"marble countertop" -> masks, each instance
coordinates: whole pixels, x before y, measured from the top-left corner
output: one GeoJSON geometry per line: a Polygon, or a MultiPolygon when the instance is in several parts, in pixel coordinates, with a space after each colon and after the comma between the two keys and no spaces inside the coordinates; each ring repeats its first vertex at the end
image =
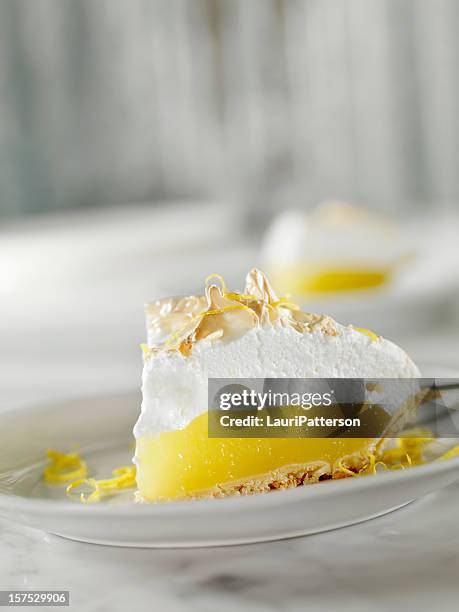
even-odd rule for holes
{"type": "Polygon", "coordinates": [[[172,550],[124,549],[76,543],[0,520],[0,583],[2,589],[64,589],[70,591],[71,609],[103,612],[157,610],[235,611],[240,610],[338,610],[342,611],[433,610],[449,612],[458,609],[459,589],[459,529],[457,518],[459,503],[459,483],[388,515],[354,526],[311,536],[273,543],[208,549],[172,550]]]}
{"type": "MultiPolygon", "coordinates": [[[[86,611],[165,610],[229,611],[242,610],[417,610],[453,611],[459,608],[459,482],[391,514],[354,526],[325,533],[281,542],[223,548],[180,550],[146,550],[113,548],[72,542],[0,520],[0,589],[70,590],[71,609],[86,611]]],[[[102,305],[94,322],[89,315],[100,294],[99,281],[90,288],[90,302],[83,304],[71,294],[60,302],[51,282],[48,296],[28,296],[27,309],[22,302],[16,317],[16,293],[10,292],[10,309],[7,320],[0,321],[0,410],[11,405],[135,387],[139,385],[140,359],[136,346],[142,339],[143,329],[141,307],[134,306],[147,289],[150,278],[140,285],[130,274],[132,285],[129,291],[118,281],[103,292],[117,303],[110,315],[102,305]],[[63,303],[66,307],[67,327],[55,313],[63,303]],[[133,305],[124,306],[119,295],[128,295],[133,305]],[[52,301],[56,310],[46,319],[47,307],[52,301]],[[104,330],[100,326],[100,312],[106,313],[104,330]],[[70,348],[62,359],[62,346],[70,348]]],[[[397,339],[415,359],[459,367],[459,330],[454,324],[397,339]]]]}

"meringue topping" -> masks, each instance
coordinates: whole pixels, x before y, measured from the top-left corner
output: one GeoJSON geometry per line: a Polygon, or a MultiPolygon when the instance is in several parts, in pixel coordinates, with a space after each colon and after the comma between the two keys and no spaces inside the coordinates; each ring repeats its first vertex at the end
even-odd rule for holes
{"type": "Polygon", "coordinates": [[[286,298],[279,298],[265,276],[260,270],[253,268],[247,275],[244,293],[228,292],[224,279],[218,275],[211,275],[206,280],[205,294],[201,296],[171,297],[158,300],[146,305],[146,312],[148,336],[148,346],[144,348],[145,358],[162,351],[179,351],[185,356],[190,355],[196,343],[204,340],[209,341],[221,340],[230,341],[240,337],[254,327],[261,326],[290,327],[301,333],[319,330],[325,335],[334,336],[339,335],[334,321],[328,316],[304,312],[286,298]],[[215,279],[220,283],[215,285],[215,279]]]}

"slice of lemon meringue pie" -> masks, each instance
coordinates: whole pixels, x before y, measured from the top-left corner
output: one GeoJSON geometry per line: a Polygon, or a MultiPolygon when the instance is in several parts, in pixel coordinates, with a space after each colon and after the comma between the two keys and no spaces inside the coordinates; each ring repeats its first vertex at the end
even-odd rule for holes
{"type": "Polygon", "coordinates": [[[207,279],[205,295],[162,299],[146,305],[148,344],[144,346],[143,397],[141,414],[135,427],[137,479],[140,500],[154,501],[260,492],[312,483],[321,479],[346,476],[345,464],[356,471],[361,467],[378,440],[374,438],[216,438],[208,436],[208,378],[412,378],[421,376],[418,369],[401,348],[366,330],[340,325],[328,316],[303,312],[285,299],[279,299],[262,273],[254,268],[248,275],[243,293],[230,293],[221,278],[213,276],[207,279]]]}
{"type": "Polygon", "coordinates": [[[335,292],[352,292],[377,288],[389,284],[404,263],[408,262],[415,254],[410,238],[405,230],[390,218],[347,202],[325,202],[309,212],[297,210],[282,211],[269,228],[263,241],[262,256],[265,266],[278,289],[291,291],[294,295],[314,297],[335,292]]]}

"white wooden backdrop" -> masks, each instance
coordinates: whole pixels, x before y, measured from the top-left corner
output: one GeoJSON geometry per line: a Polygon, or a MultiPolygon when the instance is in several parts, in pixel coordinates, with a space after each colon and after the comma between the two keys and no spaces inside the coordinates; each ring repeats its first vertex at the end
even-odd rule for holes
{"type": "Polygon", "coordinates": [[[393,209],[398,206],[425,206],[427,202],[459,199],[459,2],[455,0],[0,0],[0,214],[13,214],[48,208],[187,196],[237,195],[264,211],[291,201],[309,203],[326,196],[349,198],[393,209]]]}

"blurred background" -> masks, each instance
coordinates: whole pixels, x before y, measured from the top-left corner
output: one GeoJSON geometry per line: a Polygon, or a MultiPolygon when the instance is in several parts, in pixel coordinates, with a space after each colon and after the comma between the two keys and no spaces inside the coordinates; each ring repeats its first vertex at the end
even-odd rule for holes
{"type": "Polygon", "coordinates": [[[255,264],[264,264],[261,252],[266,229],[282,211],[296,209],[305,214],[326,198],[346,200],[391,216],[402,229],[417,227],[418,263],[395,284],[376,294],[329,295],[317,305],[343,320],[371,326],[405,345],[418,359],[459,365],[457,301],[459,280],[458,223],[459,179],[459,4],[454,0],[250,0],[0,0],[0,382],[5,404],[138,385],[141,358],[137,346],[143,339],[143,303],[154,296],[199,291],[208,273],[221,272],[234,287],[242,288],[244,273],[255,264]]]}
{"type": "Polygon", "coordinates": [[[137,0],[114,2],[107,0],[1,0],[0,11],[1,96],[0,101],[1,174],[0,195],[2,216],[138,201],[235,195],[248,201],[262,216],[288,198],[313,203],[322,198],[338,197],[396,210],[400,204],[416,209],[459,197],[459,84],[458,3],[454,0],[336,0],[329,2],[314,0],[137,0]]]}

